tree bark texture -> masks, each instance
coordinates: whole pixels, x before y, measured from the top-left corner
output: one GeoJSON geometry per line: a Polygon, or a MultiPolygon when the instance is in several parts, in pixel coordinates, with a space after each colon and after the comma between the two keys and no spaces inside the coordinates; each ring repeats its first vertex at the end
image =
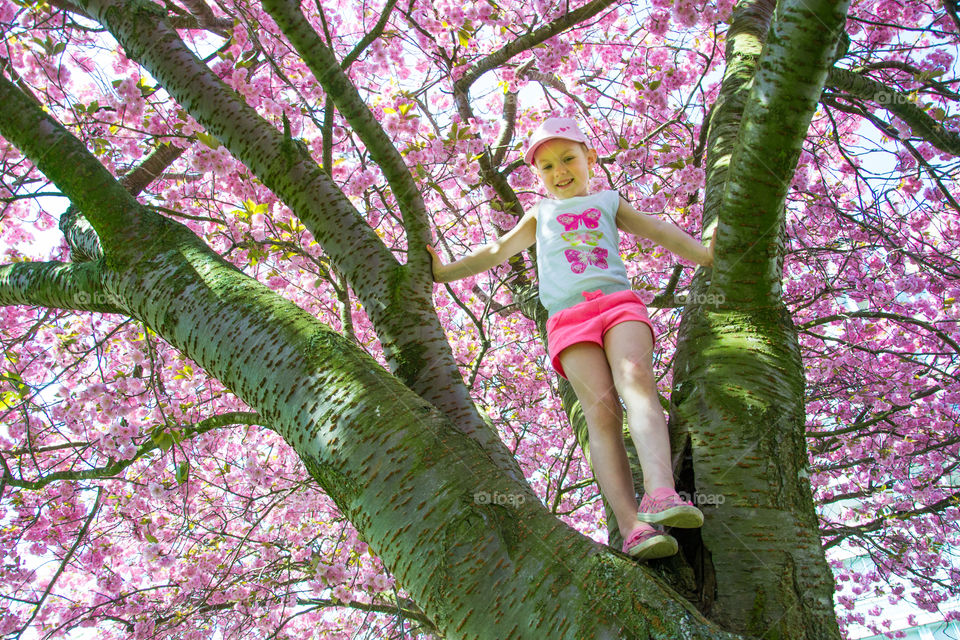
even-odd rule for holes
{"type": "Polygon", "coordinates": [[[702,533],[701,605],[707,615],[726,628],[763,637],[819,639],[840,638],[832,603],[833,581],[820,545],[817,519],[813,505],[805,440],[804,377],[796,330],[780,296],[783,258],[784,201],[809,123],[817,103],[846,12],[846,3],[763,2],[740,2],[728,42],[726,75],[709,123],[705,228],[719,220],[715,267],[697,275],[680,327],[671,401],[671,427],[680,442],[689,437],[697,492],[700,498],[722,503],[722,508],[708,509],[702,533]],[[723,300],[721,304],[703,304],[704,300],[723,300]]]}

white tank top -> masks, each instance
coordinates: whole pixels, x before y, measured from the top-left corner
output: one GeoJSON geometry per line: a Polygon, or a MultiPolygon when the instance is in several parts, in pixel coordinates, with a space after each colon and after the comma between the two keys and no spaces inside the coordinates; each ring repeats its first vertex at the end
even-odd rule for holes
{"type": "Polygon", "coordinates": [[[620,197],[617,191],[608,190],[593,194],[561,200],[543,199],[538,205],[536,235],[539,287],[539,296],[550,315],[584,301],[583,291],[602,290],[605,294],[632,288],[619,252],[619,236],[616,224],[616,213],[619,207],[620,197]]]}

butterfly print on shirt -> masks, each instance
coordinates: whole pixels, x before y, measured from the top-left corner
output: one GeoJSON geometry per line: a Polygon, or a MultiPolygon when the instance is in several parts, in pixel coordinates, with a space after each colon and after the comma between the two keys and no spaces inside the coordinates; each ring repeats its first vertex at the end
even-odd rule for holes
{"type": "Polygon", "coordinates": [[[609,268],[606,260],[608,253],[607,249],[599,247],[595,247],[589,250],[570,249],[564,250],[564,255],[570,264],[570,267],[573,272],[579,274],[584,272],[589,264],[604,269],[609,268]]]}
{"type": "Polygon", "coordinates": [[[569,231],[561,234],[562,239],[575,247],[584,244],[595,247],[603,236],[602,232],[596,231],[569,231]]]}
{"type": "Polygon", "coordinates": [[[556,219],[564,228],[564,230],[568,232],[577,230],[582,222],[586,229],[598,229],[601,214],[600,210],[591,207],[580,214],[568,213],[559,214],[556,219]]]}

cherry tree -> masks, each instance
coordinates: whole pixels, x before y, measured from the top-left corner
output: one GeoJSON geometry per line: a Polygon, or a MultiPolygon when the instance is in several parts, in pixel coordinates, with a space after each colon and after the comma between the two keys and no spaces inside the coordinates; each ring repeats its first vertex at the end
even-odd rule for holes
{"type": "Polygon", "coordinates": [[[87,626],[104,638],[435,638],[841,638],[851,624],[886,631],[884,611],[858,612],[857,598],[876,595],[954,617],[947,604],[960,580],[958,545],[958,253],[956,53],[960,23],[955,4],[865,0],[848,4],[789,0],[495,3],[234,1],[0,0],[0,145],[2,214],[0,436],[0,631],[10,637],[79,637],[87,626]],[[526,136],[548,114],[579,117],[599,149],[598,188],[614,187],[641,209],[665,216],[700,238],[717,231],[716,267],[698,270],[643,240],[624,238],[621,248],[658,328],[655,362],[670,422],[679,484],[707,513],[704,528],[680,535],[681,555],[640,565],[618,552],[616,528],[593,483],[585,425],[572,392],[548,367],[531,252],[485,275],[442,286],[432,284],[426,242],[452,259],[507,230],[540,192],[520,158],[526,136]],[[833,559],[837,548],[871,557],[867,572],[833,559]]]}

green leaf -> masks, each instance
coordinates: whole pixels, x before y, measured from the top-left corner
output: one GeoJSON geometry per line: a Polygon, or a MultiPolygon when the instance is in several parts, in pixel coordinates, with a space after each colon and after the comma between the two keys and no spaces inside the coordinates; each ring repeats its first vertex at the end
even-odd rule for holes
{"type": "Polygon", "coordinates": [[[247,213],[251,215],[256,214],[266,214],[268,211],[268,206],[263,203],[257,203],[250,199],[246,199],[243,204],[245,209],[247,213]]]}
{"type": "Polygon", "coordinates": [[[0,409],[5,411],[13,408],[17,406],[19,398],[16,394],[10,391],[5,391],[0,394],[0,409]]]}
{"type": "Polygon", "coordinates": [[[149,542],[150,542],[155,544],[159,542],[157,538],[151,534],[146,532],[145,537],[149,542]]]}
{"type": "Polygon", "coordinates": [[[210,148],[215,150],[221,146],[221,143],[214,137],[204,132],[197,132],[196,135],[198,140],[210,148]]]}
{"type": "Polygon", "coordinates": [[[174,439],[172,435],[165,431],[163,431],[158,434],[154,434],[153,437],[154,444],[164,452],[168,451],[174,445],[174,439]]]}
{"type": "Polygon", "coordinates": [[[182,484],[186,482],[188,478],[189,472],[189,462],[185,460],[178,467],[176,473],[176,480],[178,484],[182,484]]]}
{"type": "Polygon", "coordinates": [[[933,69],[924,71],[914,74],[914,79],[918,82],[927,82],[932,79],[944,74],[946,69],[936,68],[938,69],[933,69]]]}
{"type": "Polygon", "coordinates": [[[240,57],[240,61],[235,66],[242,68],[247,67],[251,67],[255,65],[257,61],[258,52],[255,50],[249,50],[242,53],[240,57]]]}

